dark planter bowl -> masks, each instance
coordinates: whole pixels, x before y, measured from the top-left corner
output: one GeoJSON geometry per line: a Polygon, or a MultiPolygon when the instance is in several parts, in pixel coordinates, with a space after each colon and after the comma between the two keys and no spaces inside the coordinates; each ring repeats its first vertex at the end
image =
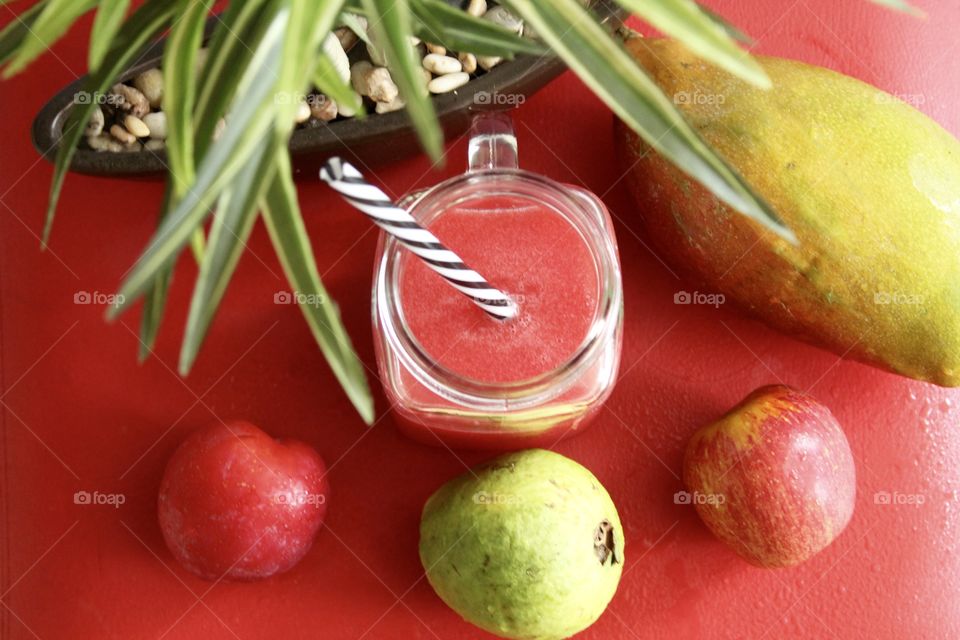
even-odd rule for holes
{"type": "MultiPolygon", "coordinates": [[[[289,146],[296,171],[313,176],[323,161],[333,155],[343,155],[368,165],[381,164],[411,155],[421,149],[405,110],[384,114],[369,113],[364,120],[354,118],[298,129],[292,135],[289,146]]],[[[459,90],[432,98],[445,135],[449,138],[463,133],[468,127],[474,113],[482,110],[506,108],[520,101],[516,97],[532,95],[561,73],[566,67],[559,58],[523,56],[503,63],[473,80],[459,90]],[[485,100],[490,96],[500,96],[506,104],[489,104],[501,100],[485,100]]],[[[69,169],[80,174],[125,177],[161,176],[166,170],[166,152],[99,152],[79,147],[69,169]]],[[[32,136],[34,146],[48,161],[55,161],[63,126],[76,94],[83,88],[84,77],[64,88],[42,108],[33,123],[32,136]]],[[[141,58],[142,62],[123,73],[116,81],[126,81],[148,69],[160,66],[164,45],[162,40],[154,44],[141,58]]],[[[622,14],[613,2],[599,0],[595,9],[604,22],[617,27],[622,14]]]]}

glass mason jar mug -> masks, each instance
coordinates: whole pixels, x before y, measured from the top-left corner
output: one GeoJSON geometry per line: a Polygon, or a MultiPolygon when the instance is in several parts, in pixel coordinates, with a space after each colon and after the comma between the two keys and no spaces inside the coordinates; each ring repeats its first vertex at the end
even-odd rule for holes
{"type": "Polygon", "coordinates": [[[390,237],[382,233],[374,265],[373,322],[379,373],[401,430],[422,442],[452,446],[505,449],[550,445],[584,426],[608,397],[616,380],[622,342],[622,281],[616,241],[608,210],[593,193],[518,169],[516,141],[508,115],[477,115],[469,145],[467,173],[403,198],[402,205],[496,287],[503,289],[518,305],[518,317],[504,321],[488,316],[390,237]]]}

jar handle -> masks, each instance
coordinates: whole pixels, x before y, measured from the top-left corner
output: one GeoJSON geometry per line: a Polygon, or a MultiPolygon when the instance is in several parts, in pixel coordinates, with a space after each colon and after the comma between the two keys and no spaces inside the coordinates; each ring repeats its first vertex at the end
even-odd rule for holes
{"type": "Polygon", "coordinates": [[[518,149],[511,116],[504,112],[484,112],[475,116],[472,124],[468,152],[468,172],[472,172],[492,169],[518,169],[518,149]]]}

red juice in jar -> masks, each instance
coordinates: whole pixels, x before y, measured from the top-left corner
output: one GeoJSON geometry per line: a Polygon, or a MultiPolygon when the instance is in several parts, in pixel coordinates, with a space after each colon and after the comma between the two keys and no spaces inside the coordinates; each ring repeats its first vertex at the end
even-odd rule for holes
{"type": "Polygon", "coordinates": [[[504,197],[479,198],[465,206],[450,208],[429,226],[431,231],[499,289],[508,292],[520,308],[516,318],[504,321],[493,318],[458,292],[411,254],[402,260],[400,279],[401,303],[410,332],[435,362],[468,379],[500,383],[518,382],[555,369],[569,359],[587,335],[597,305],[599,284],[592,258],[582,238],[570,224],[544,207],[504,197]]]}
{"type": "Polygon", "coordinates": [[[518,316],[504,322],[488,315],[392,239],[382,235],[374,287],[374,316],[378,361],[388,399],[402,431],[424,443],[463,447],[505,449],[550,445],[587,423],[612,390],[620,355],[622,320],[622,288],[615,240],[607,211],[593,194],[515,169],[515,139],[503,118],[482,117],[471,142],[471,170],[406,202],[413,215],[494,286],[510,295],[518,305],[518,316]]]}

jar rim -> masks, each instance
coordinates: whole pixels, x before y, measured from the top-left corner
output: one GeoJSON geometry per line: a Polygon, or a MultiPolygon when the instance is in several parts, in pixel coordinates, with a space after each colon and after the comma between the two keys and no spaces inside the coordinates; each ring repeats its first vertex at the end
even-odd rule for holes
{"type": "Polygon", "coordinates": [[[531,198],[529,193],[511,193],[509,188],[525,186],[559,202],[563,206],[555,207],[581,235],[591,251],[598,275],[598,301],[585,337],[573,352],[556,367],[525,379],[503,382],[475,380],[436,362],[417,339],[406,322],[397,284],[402,245],[387,234],[381,234],[380,260],[376,267],[373,303],[379,319],[379,326],[395,347],[396,356],[418,382],[438,395],[469,407],[488,408],[509,403],[511,408],[534,406],[553,399],[567,390],[577,381],[582,371],[603,354],[603,347],[617,329],[622,301],[618,255],[609,217],[596,196],[576,187],[568,187],[543,176],[522,170],[497,168],[474,171],[454,177],[404,199],[404,206],[422,221],[423,212],[432,208],[437,216],[455,200],[458,192],[495,184],[499,192],[531,198]]]}

